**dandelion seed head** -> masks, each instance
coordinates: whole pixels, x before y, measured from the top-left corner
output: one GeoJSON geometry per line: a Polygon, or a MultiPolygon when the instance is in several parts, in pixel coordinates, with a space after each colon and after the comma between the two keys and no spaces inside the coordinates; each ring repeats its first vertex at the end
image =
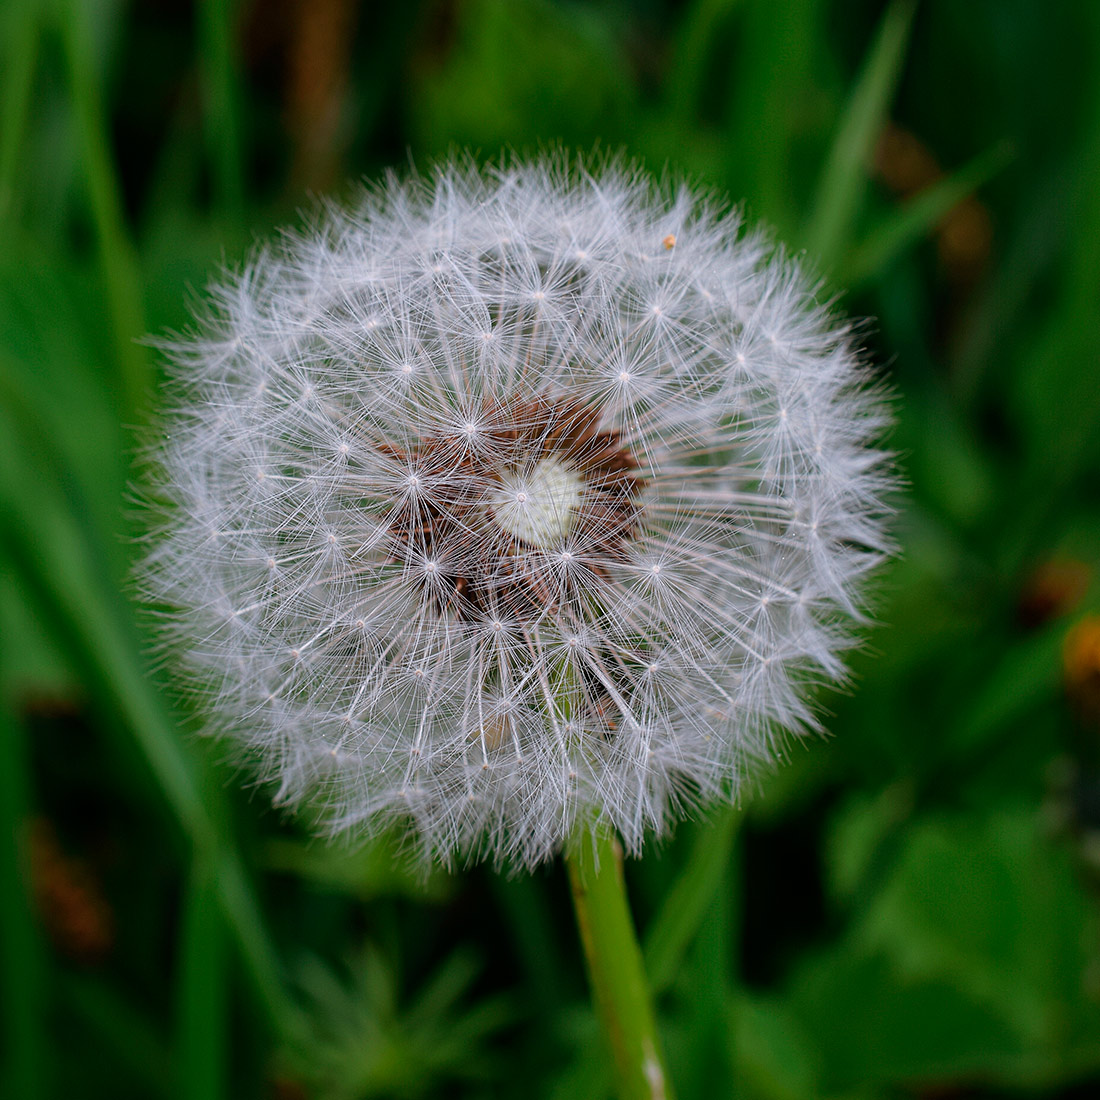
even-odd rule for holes
{"type": "Polygon", "coordinates": [[[540,549],[550,549],[560,544],[570,530],[581,503],[585,483],[579,474],[554,458],[549,457],[538,460],[527,476],[512,470],[500,471],[498,488],[490,494],[490,511],[501,528],[520,542],[540,549]]]}
{"type": "Polygon", "coordinates": [[[368,837],[400,821],[426,858],[447,862],[484,858],[531,866],[553,854],[578,827],[603,820],[633,853],[694,805],[733,798],[755,767],[778,758],[785,739],[816,727],[810,688],[842,677],[867,574],[890,551],[884,502],[893,481],[877,442],[889,421],[845,325],[817,303],[807,278],[761,235],[689,188],[667,189],[628,164],[588,165],[556,156],[486,168],[450,163],[430,178],[390,179],[349,208],[333,208],[215,283],[195,332],[162,342],[174,381],[152,457],[157,522],[139,576],[147,598],[168,609],[163,632],[187,684],[205,696],[211,731],[236,741],[283,805],[310,804],[330,831],[368,837]]]}

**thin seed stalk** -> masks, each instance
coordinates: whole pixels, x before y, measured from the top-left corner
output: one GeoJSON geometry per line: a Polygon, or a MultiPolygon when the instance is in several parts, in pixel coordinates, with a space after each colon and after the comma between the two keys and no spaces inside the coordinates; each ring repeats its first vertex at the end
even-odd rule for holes
{"type": "Polygon", "coordinates": [[[610,830],[600,828],[576,841],[565,857],[579,930],[593,994],[613,1056],[620,1100],[672,1100],[672,1094],[659,1045],[653,1002],[625,891],[621,844],[610,830]]]}

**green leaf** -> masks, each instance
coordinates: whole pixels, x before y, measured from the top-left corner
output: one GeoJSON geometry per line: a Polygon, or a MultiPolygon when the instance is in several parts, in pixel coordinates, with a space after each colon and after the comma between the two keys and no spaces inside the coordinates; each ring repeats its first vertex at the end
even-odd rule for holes
{"type": "Polygon", "coordinates": [[[732,1005],[730,1015],[739,1096],[760,1100],[802,1100],[821,1095],[819,1055],[799,1022],[778,999],[741,994],[732,1005]]]}
{"type": "Polygon", "coordinates": [[[915,823],[908,831],[904,848],[873,904],[860,923],[854,937],[869,953],[888,952],[904,980],[947,980],[1008,1024],[1026,1047],[1047,1048],[1062,1039],[1065,1006],[1077,991],[1069,975],[1082,972],[1089,959],[1082,947],[1090,912],[1068,854],[1040,836],[1034,812],[996,812],[984,819],[942,818],[915,823]]]}
{"type": "Polygon", "coordinates": [[[825,856],[826,882],[830,894],[835,901],[848,902],[856,896],[868,873],[883,840],[893,828],[907,819],[913,809],[913,791],[910,785],[900,780],[873,796],[861,792],[849,798],[832,817],[826,837],[825,856]]]}
{"type": "Polygon", "coordinates": [[[964,1079],[980,1081],[1010,1065],[1020,1050],[1016,1035],[1002,1020],[947,981],[912,982],[899,975],[886,955],[871,955],[851,945],[823,952],[796,972],[786,1003],[821,1058],[821,1093],[827,1094],[915,1082],[928,1087],[964,1079]]]}
{"type": "Polygon", "coordinates": [[[1052,704],[1059,695],[1062,673],[1062,647],[1064,624],[1055,621],[1037,633],[1020,640],[1008,650],[987,679],[975,688],[971,696],[960,704],[950,742],[953,751],[973,753],[984,750],[1007,727],[1045,704],[1052,704]]]}
{"type": "Polygon", "coordinates": [[[792,984],[790,1003],[823,1052],[827,1084],[835,1088],[916,1081],[929,1085],[966,1078],[979,1082],[1051,1087],[1100,1068],[1100,1017],[1082,979],[1097,963],[1093,914],[1070,852],[1042,835],[1038,813],[1031,806],[977,815],[946,815],[910,822],[901,840],[900,849],[879,888],[844,940],[803,965],[792,984]]]}

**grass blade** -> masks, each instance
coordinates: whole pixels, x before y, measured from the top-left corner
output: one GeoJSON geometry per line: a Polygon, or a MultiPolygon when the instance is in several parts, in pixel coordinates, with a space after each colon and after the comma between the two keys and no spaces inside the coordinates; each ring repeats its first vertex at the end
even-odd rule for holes
{"type": "Polygon", "coordinates": [[[25,131],[40,42],[40,16],[36,0],[10,4],[3,23],[4,43],[0,83],[0,223],[5,220],[14,195],[19,148],[25,131]]]}
{"type": "Polygon", "coordinates": [[[742,0],[696,0],[681,21],[664,89],[665,103],[672,114],[690,125],[694,121],[706,71],[706,61],[710,44],[721,24],[742,0]]]}
{"type": "Polygon", "coordinates": [[[12,556],[23,582],[54,627],[57,639],[130,729],[175,814],[197,850],[215,860],[220,903],[244,957],[258,993],[276,1028],[285,1033],[294,1029],[295,1015],[282,985],[275,956],[235,847],[215,826],[199,794],[194,763],[179,742],[173,724],[115,621],[109,604],[87,584],[63,575],[71,566],[77,545],[70,541],[64,556],[40,553],[46,540],[36,539],[25,516],[12,509],[10,500],[0,502],[0,517],[10,532],[12,556]]]}
{"type": "Polygon", "coordinates": [[[824,30],[824,7],[821,0],[784,0],[783,4],[766,0],[751,0],[739,15],[737,56],[731,67],[735,77],[732,93],[730,128],[726,141],[729,152],[729,182],[734,192],[745,199],[753,211],[768,220],[781,236],[788,237],[798,223],[791,185],[791,156],[807,91],[813,87],[821,52],[820,32],[824,30]]]}
{"type": "Polygon", "coordinates": [[[822,37],[825,19],[823,0],[750,0],[737,18],[737,54],[728,68],[733,75],[729,130],[724,139],[728,152],[727,183],[735,195],[745,199],[753,214],[767,219],[783,239],[790,239],[801,221],[798,210],[799,198],[792,189],[791,163],[794,146],[804,128],[804,110],[822,60],[822,37]]]}
{"type": "Polygon", "coordinates": [[[680,875],[668,893],[661,908],[650,924],[644,943],[645,967],[655,994],[669,987],[690,943],[699,930],[730,863],[737,831],[742,815],[738,809],[725,808],[700,831],[693,849],[680,875]]]}
{"type": "Polygon", "coordinates": [[[177,961],[178,987],[178,1037],[176,1055],[180,1100],[219,1100],[226,1092],[225,1070],[227,997],[226,964],[223,938],[224,926],[211,865],[199,856],[194,860],[186,892],[177,961]]]}
{"type": "Polygon", "coordinates": [[[978,157],[952,175],[931,185],[914,197],[876,229],[855,249],[840,281],[848,287],[855,287],[875,277],[907,249],[923,238],[958,204],[1000,171],[1012,156],[1008,146],[997,146],[978,157]]]}
{"type": "Polygon", "coordinates": [[[206,132],[216,196],[226,217],[231,221],[239,220],[243,203],[243,191],[239,115],[239,96],[237,76],[234,65],[232,0],[201,0],[198,6],[198,31],[200,47],[200,61],[206,118],[206,132]]]}
{"type": "Polygon", "coordinates": [[[98,85],[93,70],[88,30],[81,0],[62,0],[58,14],[64,58],[69,80],[75,126],[87,183],[89,204],[96,234],[119,375],[118,379],[124,417],[131,420],[134,411],[145,405],[151,378],[151,368],[146,350],[134,342],[145,334],[144,312],[137,260],[125,226],[121,190],[112,157],[98,85]]]}
{"type": "Polygon", "coordinates": [[[845,251],[865,192],[868,165],[874,143],[878,137],[901,72],[915,8],[915,0],[895,0],[884,16],[876,38],[844,111],[838,130],[821,175],[806,236],[806,245],[812,257],[827,265],[836,264],[845,251]]]}
{"type": "MultiPolygon", "coordinates": [[[[4,453],[16,466],[0,478],[0,526],[8,535],[8,550],[19,577],[63,649],[106,707],[121,719],[144,756],[173,813],[199,855],[211,860],[220,902],[262,1002],[276,1028],[285,1035],[297,1028],[297,1018],[280,978],[278,964],[234,842],[205,801],[198,761],[184,746],[165,703],[145,674],[130,617],[108,578],[95,570],[96,554],[52,484],[43,484],[37,470],[20,461],[18,446],[4,453]],[[37,485],[34,496],[7,490],[6,486],[37,485]]],[[[26,425],[9,417],[8,436],[17,440],[28,430],[26,425]]],[[[54,452],[50,465],[64,468],[64,457],[54,452]]]]}

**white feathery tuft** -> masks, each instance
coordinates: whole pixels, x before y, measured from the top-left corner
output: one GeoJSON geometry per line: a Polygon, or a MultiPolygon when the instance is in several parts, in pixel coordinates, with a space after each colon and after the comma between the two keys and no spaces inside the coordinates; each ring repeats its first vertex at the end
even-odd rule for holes
{"type": "Polygon", "coordinates": [[[889,422],[882,397],[867,381],[848,328],[815,302],[813,288],[793,263],[685,185],[670,192],[630,165],[590,166],[556,156],[480,169],[467,161],[366,192],[352,209],[329,207],[304,231],[288,234],[216,284],[196,332],[164,343],[174,386],[153,458],[158,523],[139,573],[145,597],[164,611],[164,636],[192,688],[209,696],[211,728],[245,747],[282,804],[310,803],[332,832],[369,837],[399,821],[410,826],[424,858],[536,864],[597,819],[613,827],[633,853],[691,805],[735,797],[756,764],[773,759],[784,734],[812,729],[811,683],[840,680],[865,576],[889,551],[883,500],[894,484],[887,456],[875,446],[889,422]]]}

